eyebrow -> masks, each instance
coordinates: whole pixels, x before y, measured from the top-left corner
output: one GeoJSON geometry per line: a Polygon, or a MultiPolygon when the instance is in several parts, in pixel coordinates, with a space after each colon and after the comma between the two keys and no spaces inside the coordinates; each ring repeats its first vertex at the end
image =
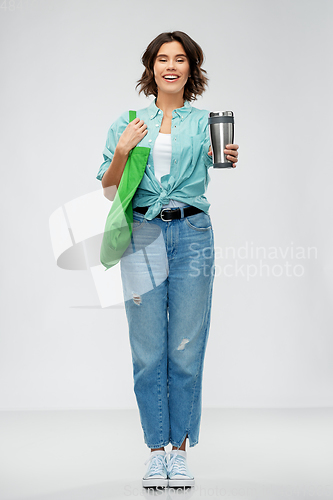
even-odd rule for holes
{"type": "MultiPolygon", "coordinates": [[[[155,57],[163,57],[161,56],[165,57],[169,57],[165,54],[159,54],[155,57]]],[[[179,56],[183,57],[187,57],[186,54],[179,54],[174,57],[181,57],[179,56]]]]}

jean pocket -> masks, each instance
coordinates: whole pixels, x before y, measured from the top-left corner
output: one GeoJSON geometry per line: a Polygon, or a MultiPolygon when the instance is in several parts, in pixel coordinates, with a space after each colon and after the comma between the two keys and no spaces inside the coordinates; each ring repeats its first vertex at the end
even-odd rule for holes
{"type": "Polygon", "coordinates": [[[142,226],[146,221],[146,220],[142,214],[135,213],[133,210],[133,222],[132,229],[133,231],[136,230],[142,226]]]}
{"type": "Polygon", "coordinates": [[[204,212],[198,212],[200,213],[187,217],[185,220],[188,226],[193,229],[197,231],[207,231],[212,228],[210,216],[204,212]]]}

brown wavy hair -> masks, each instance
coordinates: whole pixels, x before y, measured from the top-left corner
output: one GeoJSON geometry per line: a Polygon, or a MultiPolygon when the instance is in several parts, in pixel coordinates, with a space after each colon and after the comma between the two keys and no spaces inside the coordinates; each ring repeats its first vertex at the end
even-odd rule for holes
{"type": "Polygon", "coordinates": [[[150,42],[142,56],[141,61],[145,69],[135,88],[139,87],[139,95],[142,91],[146,96],[153,95],[157,98],[158,90],[154,76],[154,66],[157,54],[160,48],[164,43],[168,43],[174,41],[178,41],[183,47],[188,58],[190,66],[190,75],[184,87],[184,99],[188,101],[196,100],[198,95],[200,95],[204,92],[207,85],[208,79],[206,75],[206,71],[201,67],[204,60],[204,55],[200,46],[184,32],[178,31],[162,33],[150,42]]]}

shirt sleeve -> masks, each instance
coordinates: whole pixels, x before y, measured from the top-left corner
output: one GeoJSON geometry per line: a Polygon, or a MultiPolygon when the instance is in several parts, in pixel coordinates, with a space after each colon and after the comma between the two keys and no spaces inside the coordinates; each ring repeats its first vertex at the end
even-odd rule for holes
{"type": "Polygon", "coordinates": [[[101,181],[103,176],[109,167],[114,155],[115,149],[118,143],[120,136],[127,126],[129,122],[129,115],[128,111],[120,116],[110,127],[108,131],[107,136],[106,143],[104,148],[103,153],[104,162],[101,164],[96,178],[101,181]]]}
{"type": "Polygon", "coordinates": [[[203,147],[203,159],[206,166],[208,168],[213,166],[213,162],[212,157],[211,155],[208,155],[210,145],[211,145],[210,141],[209,130],[208,119],[207,122],[205,129],[205,137],[203,147]]]}

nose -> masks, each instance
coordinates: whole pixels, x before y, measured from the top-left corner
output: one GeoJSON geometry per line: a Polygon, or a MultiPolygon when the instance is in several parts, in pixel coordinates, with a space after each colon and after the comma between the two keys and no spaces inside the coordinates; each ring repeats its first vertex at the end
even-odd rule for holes
{"type": "Polygon", "coordinates": [[[167,67],[168,70],[174,70],[175,68],[175,64],[173,59],[169,59],[167,67]]]}

